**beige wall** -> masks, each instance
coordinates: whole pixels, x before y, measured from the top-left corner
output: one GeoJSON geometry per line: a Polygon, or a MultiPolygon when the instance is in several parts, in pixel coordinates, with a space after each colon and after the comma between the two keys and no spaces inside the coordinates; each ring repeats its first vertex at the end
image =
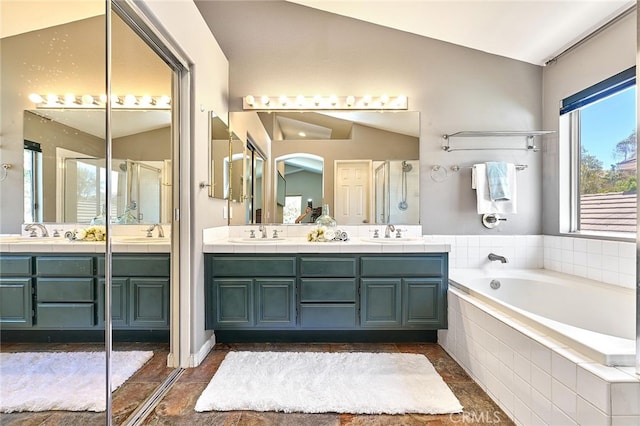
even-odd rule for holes
{"type": "Polygon", "coordinates": [[[112,157],[119,159],[126,159],[146,161],[159,161],[171,159],[171,126],[159,129],[153,130],[123,137],[113,139],[112,144],[112,157]]]}

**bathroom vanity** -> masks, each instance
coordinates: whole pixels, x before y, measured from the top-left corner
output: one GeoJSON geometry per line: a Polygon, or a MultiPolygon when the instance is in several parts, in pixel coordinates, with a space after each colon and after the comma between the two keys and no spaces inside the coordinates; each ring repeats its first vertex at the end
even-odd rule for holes
{"type": "Polygon", "coordinates": [[[437,329],[447,328],[448,246],[433,244],[422,238],[382,241],[356,239],[346,242],[307,242],[294,236],[278,240],[252,243],[247,239],[235,244],[233,238],[205,245],[205,297],[206,329],[215,330],[217,341],[292,341],[341,340],[358,341],[433,340],[437,329]]]}
{"type": "MultiPolygon", "coordinates": [[[[80,341],[104,334],[104,301],[105,269],[104,254],[96,251],[101,249],[104,243],[75,243],[55,242],[50,245],[39,242],[39,244],[27,244],[13,243],[0,254],[0,324],[4,340],[48,338],[80,341]]],[[[112,259],[112,312],[114,337],[126,339],[144,335],[151,339],[167,339],[169,329],[170,257],[163,247],[155,246],[156,252],[149,252],[149,243],[143,252],[136,253],[124,252],[114,253],[112,259]]],[[[126,251],[127,247],[118,247],[126,251]]]]}

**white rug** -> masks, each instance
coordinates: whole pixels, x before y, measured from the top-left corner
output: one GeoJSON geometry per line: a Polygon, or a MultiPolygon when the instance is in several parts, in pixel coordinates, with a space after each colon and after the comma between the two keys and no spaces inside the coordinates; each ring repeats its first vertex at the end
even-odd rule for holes
{"type": "Polygon", "coordinates": [[[240,410],[320,413],[328,412],[362,414],[393,414],[414,413],[437,414],[462,412],[462,406],[425,356],[417,354],[383,353],[254,352],[230,352],[223,361],[218,370],[196,403],[195,411],[223,411],[240,410]]]}
{"type": "MultiPolygon", "coordinates": [[[[55,410],[78,411],[104,411],[106,407],[105,398],[106,383],[105,378],[105,352],[27,352],[25,353],[0,353],[0,412],[42,411],[55,410]]],[[[112,357],[112,390],[116,389],[148,361],[154,354],[150,351],[114,351],[112,357]]]]}

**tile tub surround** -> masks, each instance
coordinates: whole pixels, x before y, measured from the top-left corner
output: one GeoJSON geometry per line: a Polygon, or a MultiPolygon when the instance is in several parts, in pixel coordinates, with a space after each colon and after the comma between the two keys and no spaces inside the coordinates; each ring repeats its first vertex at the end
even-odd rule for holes
{"type": "Polygon", "coordinates": [[[449,287],[448,330],[438,330],[438,342],[500,406],[517,424],[578,425],[640,425],[640,380],[634,373],[633,367],[609,367],[598,364],[572,350],[561,343],[528,328],[520,322],[498,311],[494,308],[454,288],[449,287]]]}
{"type": "Polygon", "coordinates": [[[552,236],[544,235],[544,268],[555,271],[570,274],[632,289],[636,287],[636,242],[623,242],[594,239],[559,236],[552,236]]]}

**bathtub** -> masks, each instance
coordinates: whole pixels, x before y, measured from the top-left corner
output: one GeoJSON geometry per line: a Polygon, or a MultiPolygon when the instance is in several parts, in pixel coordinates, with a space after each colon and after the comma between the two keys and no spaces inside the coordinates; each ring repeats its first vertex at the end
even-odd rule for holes
{"type": "Polygon", "coordinates": [[[601,364],[612,366],[635,366],[635,291],[582,278],[546,270],[488,269],[452,269],[449,274],[450,286],[474,297],[531,328],[562,343],[601,364]]]}

